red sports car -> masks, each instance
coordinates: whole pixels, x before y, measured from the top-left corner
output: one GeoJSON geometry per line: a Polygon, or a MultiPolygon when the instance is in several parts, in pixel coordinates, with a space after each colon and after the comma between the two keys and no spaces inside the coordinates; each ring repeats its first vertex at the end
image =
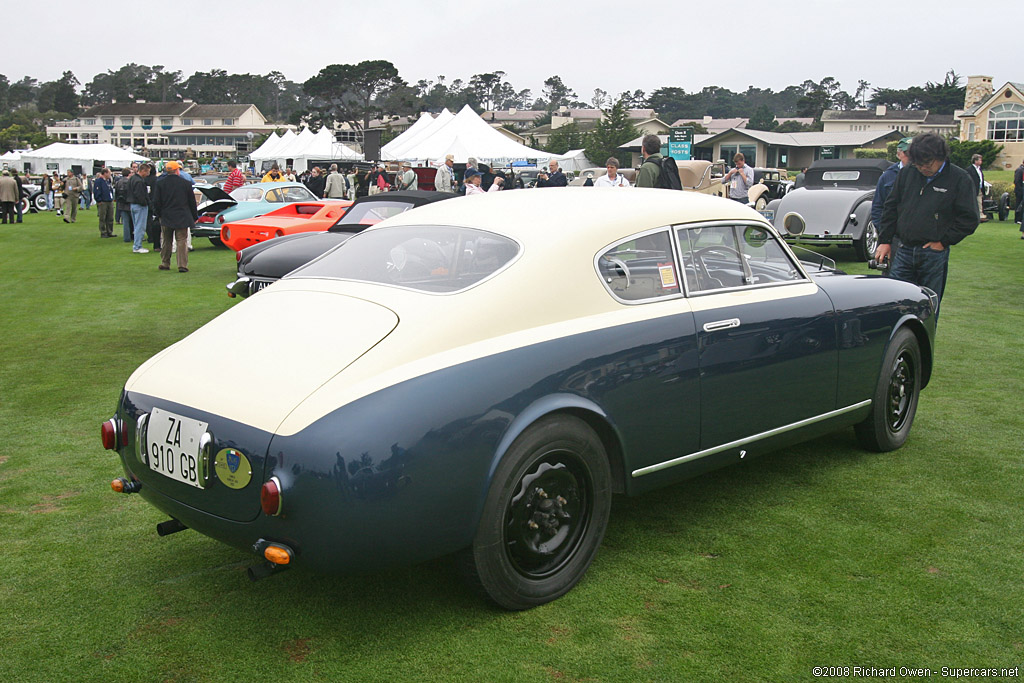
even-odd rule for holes
{"type": "Polygon", "coordinates": [[[345,200],[321,200],[290,203],[260,216],[224,224],[221,229],[221,242],[236,251],[273,238],[287,235],[308,232],[325,231],[333,225],[345,214],[352,202],[345,200]]]}

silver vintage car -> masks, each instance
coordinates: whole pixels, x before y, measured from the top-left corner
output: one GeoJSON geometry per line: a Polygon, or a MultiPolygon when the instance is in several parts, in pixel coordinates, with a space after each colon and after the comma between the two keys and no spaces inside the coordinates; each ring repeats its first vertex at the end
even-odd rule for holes
{"type": "Polygon", "coordinates": [[[871,221],[871,206],[877,183],[881,175],[892,163],[881,159],[833,159],[816,161],[806,172],[804,185],[787,193],[784,197],[768,202],[766,214],[781,231],[786,215],[799,214],[806,222],[806,229],[802,235],[787,235],[786,240],[792,244],[853,247],[859,260],[868,261],[876,249],[878,238],[877,228],[871,221]]]}

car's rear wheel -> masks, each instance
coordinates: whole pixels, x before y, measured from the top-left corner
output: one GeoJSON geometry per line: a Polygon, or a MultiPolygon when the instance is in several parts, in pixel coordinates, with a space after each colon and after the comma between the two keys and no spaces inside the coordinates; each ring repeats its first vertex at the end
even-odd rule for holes
{"type": "Polygon", "coordinates": [[[580,419],[565,414],[542,419],[517,438],[497,468],[474,541],[461,557],[462,568],[470,585],[500,606],[512,610],[527,609],[554,600],[572,589],[586,572],[603,538],[610,510],[611,496],[611,475],[605,449],[595,432],[580,419]]]}
{"type": "Polygon", "coordinates": [[[31,205],[30,200],[26,197],[21,197],[21,211],[22,215],[26,215],[30,213],[31,205]]]}
{"type": "Polygon", "coordinates": [[[868,221],[861,238],[855,240],[854,244],[855,253],[859,261],[868,261],[873,257],[878,245],[878,233],[872,221],[868,221]]]}
{"type": "Polygon", "coordinates": [[[1004,192],[1000,197],[998,204],[998,215],[999,221],[1003,221],[1007,220],[1009,213],[1010,206],[1009,208],[1010,201],[1008,192],[1004,192]]]}
{"type": "Polygon", "coordinates": [[[854,427],[859,442],[864,448],[879,452],[885,452],[900,448],[908,437],[917,408],[921,383],[921,356],[917,337],[909,329],[901,328],[892,339],[887,350],[872,402],[871,413],[868,418],[854,427]]]}
{"type": "Polygon", "coordinates": [[[214,247],[221,248],[225,248],[225,245],[219,237],[210,237],[209,239],[211,243],[214,247]]]}

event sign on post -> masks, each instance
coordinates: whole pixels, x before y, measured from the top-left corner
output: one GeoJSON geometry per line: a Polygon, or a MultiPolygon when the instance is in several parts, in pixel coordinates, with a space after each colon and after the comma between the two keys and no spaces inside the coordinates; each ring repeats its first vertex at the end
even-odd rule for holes
{"type": "Polygon", "coordinates": [[[690,160],[694,131],[693,127],[674,127],[670,129],[669,138],[669,155],[677,160],[690,160]]]}

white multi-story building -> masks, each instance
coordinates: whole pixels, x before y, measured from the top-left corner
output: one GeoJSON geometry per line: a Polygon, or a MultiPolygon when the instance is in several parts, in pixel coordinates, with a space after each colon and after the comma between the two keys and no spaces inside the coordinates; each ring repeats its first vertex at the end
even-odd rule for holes
{"type": "Polygon", "coordinates": [[[256,106],[251,104],[197,104],[189,100],[178,102],[159,103],[147,102],[116,102],[92,107],[73,120],[59,121],[45,129],[47,134],[67,143],[107,143],[132,149],[150,158],[179,158],[203,156],[233,157],[247,155],[252,148],[252,140],[275,130],[278,126],[269,123],[256,106]]]}

